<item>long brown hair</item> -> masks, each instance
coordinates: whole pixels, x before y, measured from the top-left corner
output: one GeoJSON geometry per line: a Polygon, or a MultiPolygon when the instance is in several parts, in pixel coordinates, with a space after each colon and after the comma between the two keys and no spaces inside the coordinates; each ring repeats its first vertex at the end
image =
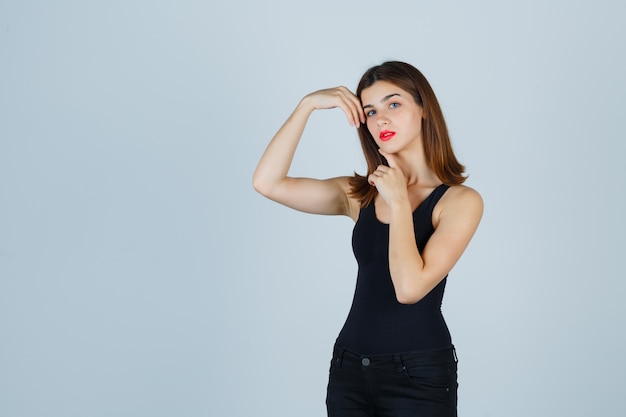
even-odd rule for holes
{"type": "MultiPolygon", "coordinates": [[[[424,116],[422,120],[423,144],[428,167],[433,170],[440,180],[447,185],[457,185],[463,183],[466,178],[463,174],[466,168],[459,163],[453,152],[445,120],[440,106],[432,88],[422,73],[410,64],[396,61],[389,61],[366,70],[357,87],[356,95],[360,98],[363,90],[371,86],[378,81],[387,81],[410,93],[418,105],[422,107],[424,116]]],[[[376,188],[368,183],[367,176],[376,170],[379,165],[388,164],[378,151],[378,147],[375,141],[366,125],[361,124],[358,133],[368,168],[368,175],[362,176],[356,173],[350,178],[351,196],[360,200],[362,207],[369,205],[377,194],[376,188]]]]}

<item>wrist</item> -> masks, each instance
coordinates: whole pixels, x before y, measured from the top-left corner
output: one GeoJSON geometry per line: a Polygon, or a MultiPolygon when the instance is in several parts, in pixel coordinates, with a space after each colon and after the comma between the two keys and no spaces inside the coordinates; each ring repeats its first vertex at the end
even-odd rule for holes
{"type": "Polygon", "coordinates": [[[392,199],[390,199],[389,203],[390,211],[395,212],[407,210],[411,211],[411,206],[408,197],[403,196],[399,196],[392,199]]]}
{"type": "Polygon", "coordinates": [[[296,110],[304,111],[310,114],[312,112],[317,109],[311,101],[310,93],[301,99],[296,108],[296,110]]]}

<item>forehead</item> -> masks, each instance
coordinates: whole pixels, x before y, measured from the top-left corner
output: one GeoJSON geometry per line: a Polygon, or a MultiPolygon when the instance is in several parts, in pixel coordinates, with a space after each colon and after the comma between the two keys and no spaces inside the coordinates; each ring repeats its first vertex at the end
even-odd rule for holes
{"type": "Polygon", "coordinates": [[[361,91],[361,102],[364,106],[371,105],[378,105],[390,96],[394,95],[395,97],[399,96],[405,98],[411,97],[410,93],[402,89],[396,85],[387,81],[376,81],[375,83],[366,88],[361,91]]]}

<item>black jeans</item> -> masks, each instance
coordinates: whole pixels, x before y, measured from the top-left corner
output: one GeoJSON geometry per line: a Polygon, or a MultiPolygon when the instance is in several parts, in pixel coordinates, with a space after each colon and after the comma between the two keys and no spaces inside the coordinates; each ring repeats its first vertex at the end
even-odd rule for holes
{"type": "Polygon", "coordinates": [[[362,355],[335,344],[331,363],[326,403],[329,417],[457,417],[457,357],[453,346],[441,349],[418,351],[385,355],[362,355]]]}

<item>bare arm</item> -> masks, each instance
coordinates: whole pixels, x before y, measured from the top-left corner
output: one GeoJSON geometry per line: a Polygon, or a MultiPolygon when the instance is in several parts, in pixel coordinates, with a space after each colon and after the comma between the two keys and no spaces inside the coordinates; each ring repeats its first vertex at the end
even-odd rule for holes
{"type": "Polygon", "coordinates": [[[356,127],[365,120],[360,102],[345,86],[312,93],[303,98],[287,120],[275,135],[266,149],[257,166],[253,179],[254,189],[268,198],[287,206],[301,211],[318,214],[340,214],[354,216],[353,210],[348,197],[348,177],[341,177],[322,180],[310,178],[296,178],[288,176],[289,169],[307,122],[312,112],[317,109],[341,108],[346,115],[350,124],[356,127]]]}
{"type": "Polygon", "coordinates": [[[390,213],[389,230],[389,258],[390,272],[397,300],[404,304],[416,303],[429,293],[449,272],[460,258],[474,234],[482,217],[483,205],[482,199],[476,191],[468,187],[462,186],[451,187],[436,205],[436,209],[433,213],[433,223],[435,230],[421,254],[418,250],[414,232],[413,214],[406,190],[406,183],[400,170],[396,167],[393,155],[384,154],[389,162],[389,167],[381,166],[369,178],[389,206],[390,213]]]}
{"type": "Polygon", "coordinates": [[[464,186],[455,186],[448,190],[438,204],[441,208],[436,214],[437,218],[435,231],[428,241],[422,253],[418,251],[415,239],[412,214],[410,204],[403,202],[398,202],[390,206],[389,257],[391,275],[398,301],[407,304],[416,303],[429,293],[449,272],[461,257],[477,228],[482,215],[483,205],[480,195],[472,189],[464,186]]]}

